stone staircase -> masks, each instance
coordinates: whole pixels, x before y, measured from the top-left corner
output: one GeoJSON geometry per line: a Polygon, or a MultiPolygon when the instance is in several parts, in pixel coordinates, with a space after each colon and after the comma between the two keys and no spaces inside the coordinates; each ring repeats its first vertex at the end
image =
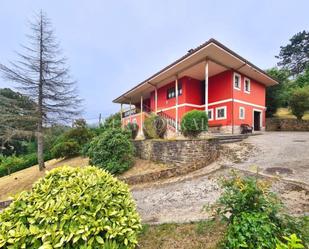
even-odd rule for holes
{"type": "Polygon", "coordinates": [[[218,140],[218,142],[221,144],[232,143],[236,142],[240,142],[247,138],[248,138],[249,135],[245,134],[231,134],[233,135],[229,134],[228,135],[222,134],[217,134],[213,136],[218,140]]]}

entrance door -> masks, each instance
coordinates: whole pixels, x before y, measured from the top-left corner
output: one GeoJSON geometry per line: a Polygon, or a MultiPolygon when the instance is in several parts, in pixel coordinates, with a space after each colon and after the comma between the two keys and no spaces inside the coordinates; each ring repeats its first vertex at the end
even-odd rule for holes
{"type": "Polygon", "coordinates": [[[254,129],[255,131],[259,131],[261,129],[260,125],[261,121],[261,112],[257,111],[254,111],[254,129]]]}

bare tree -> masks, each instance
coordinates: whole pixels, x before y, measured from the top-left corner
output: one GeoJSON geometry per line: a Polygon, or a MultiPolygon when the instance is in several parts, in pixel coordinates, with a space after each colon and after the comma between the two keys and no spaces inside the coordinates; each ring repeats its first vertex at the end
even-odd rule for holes
{"type": "Polygon", "coordinates": [[[10,62],[10,66],[0,65],[0,69],[5,79],[18,83],[18,89],[36,103],[36,109],[34,113],[36,120],[37,153],[38,157],[39,169],[41,170],[45,169],[43,152],[44,150],[44,126],[53,123],[67,122],[80,113],[79,109],[81,101],[78,97],[75,86],[75,81],[72,81],[70,75],[68,67],[66,65],[66,60],[62,55],[59,45],[55,38],[54,33],[50,21],[42,11],[41,11],[30,24],[32,34],[27,36],[29,39],[29,46],[22,46],[23,52],[17,54],[19,59],[14,62],[10,62]]]}

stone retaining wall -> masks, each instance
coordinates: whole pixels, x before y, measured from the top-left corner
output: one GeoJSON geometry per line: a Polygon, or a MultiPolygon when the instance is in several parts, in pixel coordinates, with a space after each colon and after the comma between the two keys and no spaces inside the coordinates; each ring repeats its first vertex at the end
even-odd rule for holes
{"type": "Polygon", "coordinates": [[[193,169],[197,169],[206,166],[218,158],[220,145],[218,144],[217,140],[213,139],[202,139],[198,140],[140,140],[132,141],[136,149],[136,154],[139,158],[167,164],[180,167],[185,166],[189,166],[193,169]]]}
{"type": "Polygon", "coordinates": [[[269,131],[309,131],[309,120],[305,120],[289,119],[283,119],[271,118],[267,118],[266,121],[266,130],[269,131]]]}

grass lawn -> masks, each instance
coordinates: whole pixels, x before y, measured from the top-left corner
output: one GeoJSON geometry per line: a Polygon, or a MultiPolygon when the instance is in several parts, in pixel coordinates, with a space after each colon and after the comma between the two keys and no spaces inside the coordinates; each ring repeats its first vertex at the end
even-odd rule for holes
{"type": "Polygon", "coordinates": [[[149,225],[144,225],[142,234],[139,237],[139,248],[144,249],[185,249],[189,248],[192,249],[213,249],[217,248],[224,235],[226,225],[219,221],[200,221],[195,223],[175,224],[149,225]]]}
{"type": "MultiPolygon", "coordinates": [[[[274,116],[278,118],[287,119],[296,119],[296,118],[291,112],[288,108],[278,108],[277,112],[274,116]]],[[[304,115],[303,119],[305,120],[309,120],[309,112],[308,112],[304,115]]]]}
{"type": "MultiPolygon", "coordinates": [[[[0,178],[0,200],[7,200],[9,196],[11,196],[25,190],[31,189],[33,183],[45,175],[45,171],[39,171],[38,166],[37,165],[30,167],[0,178]]],[[[63,160],[58,160],[54,159],[46,162],[46,170],[50,170],[57,167],[65,165],[76,167],[84,166],[88,165],[88,158],[76,157],[75,158],[63,160]]]]}

